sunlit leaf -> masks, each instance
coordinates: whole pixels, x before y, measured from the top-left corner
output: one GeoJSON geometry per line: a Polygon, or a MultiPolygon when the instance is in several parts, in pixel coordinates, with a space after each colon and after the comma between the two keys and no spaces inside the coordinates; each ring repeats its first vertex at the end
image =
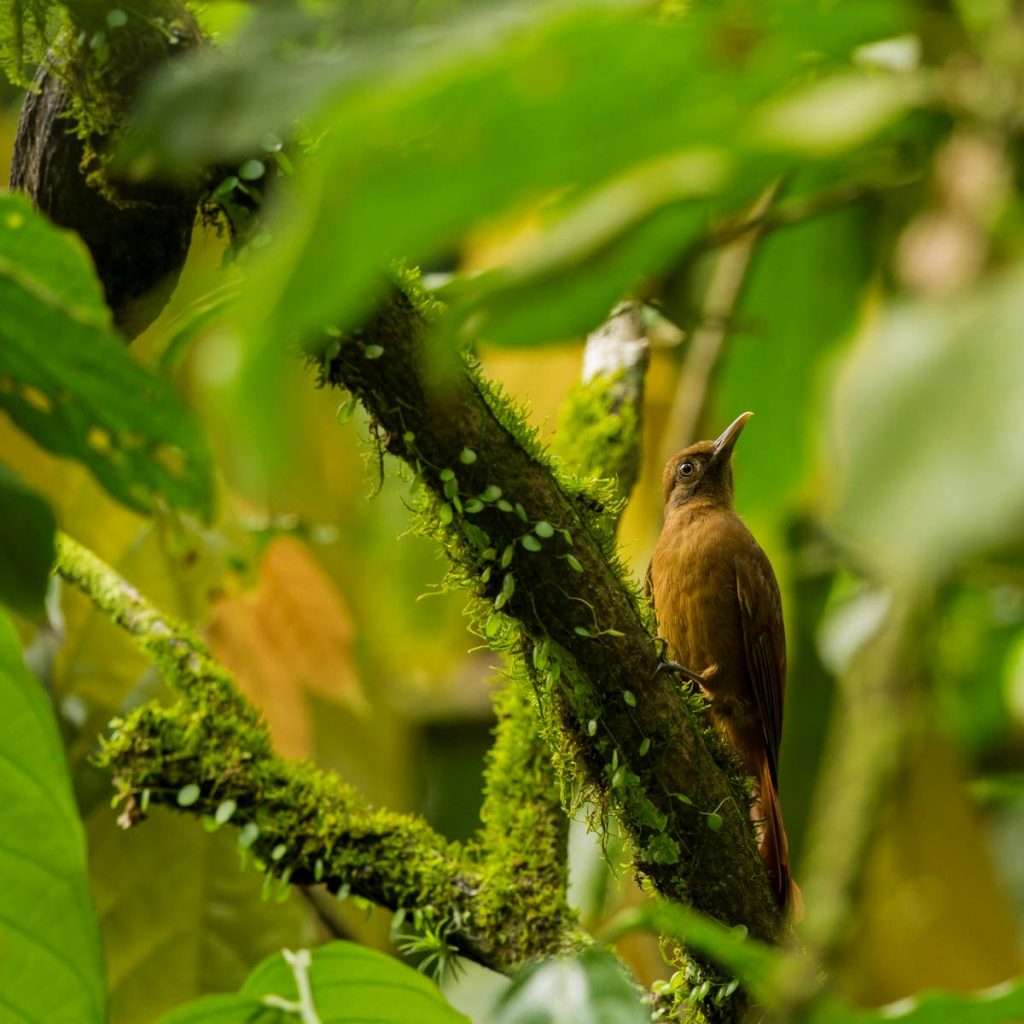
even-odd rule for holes
{"type": "Polygon", "coordinates": [[[110,316],[84,246],[71,233],[55,229],[21,195],[0,196],[0,407],[39,444],[57,454],[73,457],[84,463],[111,494],[135,510],[150,511],[160,502],[210,515],[212,507],[211,459],[201,432],[170,385],[135,363],[110,325],[110,316]]]}
{"type": "Polygon", "coordinates": [[[65,759],[51,705],[41,687],[24,666],[17,637],[6,615],[0,610],[0,743],[5,767],[0,772],[0,862],[5,888],[0,924],[0,1018],[13,1021],[60,1021],[102,1024],[106,1020],[104,979],[98,928],[86,878],[85,843],[68,776],[65,759]]]}
{"type": "Polygon", "coordinates": [[[0,462],[0,602],[25,615],[36,616],[41,614],[54,556],[55,519],[47,501],[23,484],[0,462]]]}
{"type": "Polygon", "coordinates": [[[259,587],[254,591],[220,599],[214,607],[207,636],[215,656],[234,673],[239,685],[266,715],[277,749],[288,757],[310,756],[312,728],[307,698],[308,692],[350,708],[363,708],[364,702],[353,660],[353,627],[349,610],[337,590],[300,540],[281,536],[268,545],[261,567],[259,587]]]}

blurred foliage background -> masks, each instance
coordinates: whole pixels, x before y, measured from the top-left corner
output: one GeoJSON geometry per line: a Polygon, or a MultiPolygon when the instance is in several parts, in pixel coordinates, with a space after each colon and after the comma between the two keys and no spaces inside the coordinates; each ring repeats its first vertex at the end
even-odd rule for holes
{"type": "MultiPolygon", "coordinates": [[[[1020,974],[1024,892],[1024,214],[1020,99],[1024,85],[1024,16],[1010,0],[913,3],[641,4],[296,3],[211,3],[198,13],[220,47],[154,80],[142,100],[124,165],[175,174],[203,161],[260,162],[224,189],[260,188],[276,167],[268,217],[227,249],[221,231],[199,225],[182,281],[165,312],[132,346],[132,356],[172,378],[196,412],[215,452],[218,515],[210,525],[172,511],[145,518],[116,503],[80,465],[45,454],[5,419],[0,424],[2,460],[50,502],[59,523],[162,607],[196,625],[268,717],[280,752],[337,769],[379,805],[420,811],[449,837],[466,837],[475,828],[496,658],[467,633],[460,595],[437,592],[445,568],[433,543],[407,532],[406,482],[378,460],[359,413],[347,421],[336,395],[317,390],[289,338],[366,312],[390,255],[421,263],[449,305],[436,349],[472,338],[486,371],[526,404],[545,438],[557,431],[560,405],[581,372],[583,339],[625,293],[644,297],[650,343],[642,474],[620,530],[623,550],[640,577],[660,527],[662,462],[694,437],[712,436],[745,408],[757,413],[737,450],[737,507],[772,559],[783,590],[791,665],[780,783],[797,880],[822,874],[816,827],[857,847],[855,898],[836,972],[838,989],[863,1006],[891,1001],[930,987],[972,990],[1020,974]],[[842,752],[842,735],[876,736],[896,731],[881,798],[859,815],[861,776],[842,752]],[[899,630],[899,708],[892,714],[870,656],[887,628],[899,630]]],[[[53,585],[47,626],[19,625],[29,661],[55,702],[89,843],[89,873],[101,920],[114,1024],[148,1020],[195,994],[232,988],[265,953],[327,936],[325,926],[388,949],[388,915],[347,905],[261,899],[258,874],[239,871],[232,840],[165,811],[128,833],[113,827],[108,782],[88,761],[109,718],[161,690],[159,675],[81,595],[53,585]]],[[[638,897],[627,868],[603,860],[582,824],[573,825],[572,897],[595,928],[638,897]]],[[[475,968],[449,994],[481,1022],[501,979],[475,968]]],[[[621,947],[629,965],[647,982],[666,973],[654,942],[631,939],[621,947]]],[[[21,92],[0,92],[0,172],[6,180],[21,92]]]]}

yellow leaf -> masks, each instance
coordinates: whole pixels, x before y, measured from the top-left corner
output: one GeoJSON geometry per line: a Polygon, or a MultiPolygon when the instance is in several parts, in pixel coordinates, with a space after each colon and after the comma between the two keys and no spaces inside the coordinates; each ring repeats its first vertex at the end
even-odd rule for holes
{"type": "Polygon", "coordinates": [[[259,584],[254,591],[222,598],[214,606],[206,637],[215,656],[233,672],[241,688],[265,713],[277,749],[286,756],[303,757],[311,754],[311,728],[307,697],[310,692],[361,713],[366,706],[352,659],[353,626],[348,609],[336,588],[300,541],[283,536],[269,543],[261,564],[259,584]]]}

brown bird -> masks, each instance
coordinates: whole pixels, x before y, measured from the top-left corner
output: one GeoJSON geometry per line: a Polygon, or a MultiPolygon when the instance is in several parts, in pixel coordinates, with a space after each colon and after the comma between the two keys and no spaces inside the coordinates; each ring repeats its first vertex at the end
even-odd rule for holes
{"type": "Polygon", "coordinates": [[[731,458],[734,445],[752,413],[747,412],[738,417],[715,441],[701,441],[672,456],[663,472],[665,511],[664,525],[647,573],[647,592],[656,610],[660,633],[676,663],[667,664],[701,687],[710,704],[710,718],[738,754],[742,767],[754,782],[754,802],[750,813],[756,824],[762,858],[781,908],[800,903],[799,891],[791,881],[788,848],[777,790],[778,757],[782,730],[786,664],[785,636],[779,588],[769,560],[733,508],[733,478],[731,458]]]}

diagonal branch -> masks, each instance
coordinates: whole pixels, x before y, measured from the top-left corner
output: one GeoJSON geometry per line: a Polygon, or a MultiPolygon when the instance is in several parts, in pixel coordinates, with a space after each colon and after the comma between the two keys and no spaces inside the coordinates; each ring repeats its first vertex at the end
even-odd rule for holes
{"type": "Polygon", "coordinates": [[[755,937],[776,941],[784,931],[755,844],[748,812],[749,792],[723,742],[703,725],[701,702],[659,671],[659,646],[648,630],[641,601],[617,560],[604,502],[555,470],[509,402],[495,392],[469,359],[461,360],[440,379],[427,365],[427,339],[438,310],[410,274],[403,274],[390,299],[362,330],[333,340],[321,366],[324,382],[350,390],[368,409],[383,447],[412,466],[435,498],[435,524],[457,570],[491,608],[486,632],[512,631],[537,651],[539,664],[548,667],[545,696],[561,726],[564,762],[576,766],[584,783],[607,806],[616,809],[634,843],[636,865],[664,896],[684,901],[730,925],[744,923],[755,937]]]}

